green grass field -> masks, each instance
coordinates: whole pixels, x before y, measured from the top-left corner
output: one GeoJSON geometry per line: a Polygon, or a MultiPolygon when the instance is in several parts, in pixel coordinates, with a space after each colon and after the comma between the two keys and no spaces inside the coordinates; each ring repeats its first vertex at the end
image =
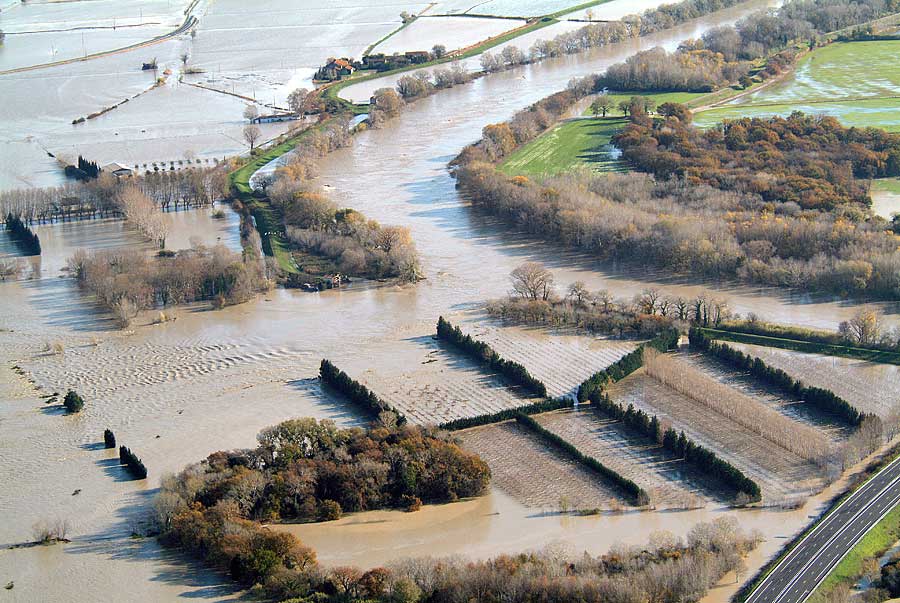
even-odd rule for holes
{"type": "Polygon", "coordinates": [[[863,537],[857,545],[842,559],[816,591],[812,595],[812,601],[822,601],[826,595],[838,585],[844,584],[852,588],[860,579],[863,575],[863,562],[868,558],[878,558],[894,545],[900,538],[900,507],[895,507],[863,537]]]}
{"type": "MultiPolygon", "coordinates": [[[[693,101],[707,95],[707,93],[677,92],[648,92],[610,91],[609,96],[613,104],[613,109],[609,115],[622,115],[618,108],[618,104],[623,101],[629,101],[632,96],[643,96],[652,99],[658,105],[668,102],[678,103],[688,105],[693,101]]],[[[582,114],[586,115],[593,115],[589,105],[582,114]]]]}
{"type": "Polygon", "coordinates": [[[611,137],[624,125],[625,120],[620,118],[579,119],[563,122],[515,151],[500,164],[499,169],[509,175],[543,176],[560,174],[581,165],[588,166],[595,170],[609,172],[627,170],[626,166],[620,161],[612,156],[609,146],[611,137]]]}
{"type": "Polygon", "coordinates": [[[835,43],[816,50],[801,59],[793,75],[784,81],[740,99],[736,102],[695,114],[695,124],[706,128],[723,120],[747,116],[752,117],[785,116],[796,110],[812,114],[822,114],[834,116],[847,126],[876,127],[891,131],[900,131],[900,63],[896,58],[900,49],[900,40],[835,43]]]}

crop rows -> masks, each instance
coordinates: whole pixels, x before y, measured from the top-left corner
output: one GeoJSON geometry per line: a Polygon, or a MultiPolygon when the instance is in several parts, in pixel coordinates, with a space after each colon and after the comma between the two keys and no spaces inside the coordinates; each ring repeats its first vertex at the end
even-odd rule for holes
{"type": "Polygon", "coordinates": [[[743,352],[759,358],[771,366],[778,368],[810,385],[824,388],[832,391],[863,412],[873,413],[885,418],[900,401],[900,367],[894,365],[876,364],[861,360],[819,355],[731,342],[730,346],[743,352]]]}
{"type": "Polygon", "coordinates": [[[680,393],[640,371],[608,388],[609,395],[620,404],[630,404],[649,413],[658,415],[662,422],[670,424],[676,429],[731,463],[759,484],[765,500],[784,500],[819,491],[825,485],[822,473],[814,464],[758,435],[747,428],[680,393]]]}
{"type": "Polygon", "coordinates": [[[702,506],[706,502],[703,491],[693,484],[685,463],[666,454],[663,448],[644,438],[629,435],[620,422],[599,419],[595,414],[586,410],[574,411],[569,410],[542,414],[534,417],[542,426],[576,446],[580,451],[635,482],[649,494],[651,506],[676,508],[702,506]]]}
{"type": "Polygon", "coordinates": [[[579,384],[595,373],[607,367],[637,347],[638,342],[606,340],[580,335],[567,335],[552,331],[514,327],[480,326],[468,330],[474,337],[487,343],[505,358],[518,362],[525,366],[531,374],[546,385],[550,397],[558,397],[574,393],[579,384]]]}
{"type": "Polygon", "coordinates": [[[525,506],[557,511],[564,499],[571,509],[591,509],[609,506],[615,500],[619,504],[623,504],[612,489],[605,486],[599,477],[575,461],[553,450],[544,442],[514,422],[510,421],[463,431],[456,433],[466,448],[480,455],[488,464],[491,470],[493,484],[525,506]]]}

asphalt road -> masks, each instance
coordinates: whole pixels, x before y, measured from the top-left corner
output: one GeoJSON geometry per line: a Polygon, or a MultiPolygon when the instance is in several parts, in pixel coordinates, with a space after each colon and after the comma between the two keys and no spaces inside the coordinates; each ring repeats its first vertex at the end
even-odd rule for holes
{"type": "Polygon", "coordinates": [[[862,487],[849,497],[796,546],[752,593],[747,599],[747,603],[802,603],[826,577],[831,570],[858,541],[871,528],[900,501],[900,458],[898,458],[865,483],[862,487]]]}

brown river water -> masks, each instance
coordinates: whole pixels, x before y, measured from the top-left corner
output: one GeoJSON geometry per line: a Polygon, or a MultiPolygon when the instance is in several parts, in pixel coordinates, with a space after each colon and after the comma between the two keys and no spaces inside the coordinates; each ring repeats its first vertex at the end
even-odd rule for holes
{"type": "MultiPolygon", "coordinates": [[[[833,328],[854,310],[853,304],[720,284],[689,285],[641,267],[605,267],[582,255],[539,243],[472,214],[458,196],[445,166],[461,147],[478,138],[481,128],[564,86],[570,78],[597,70],[644,47],[673,44],[767,4],[752,1],[740,8],[646,39],[487,77],[416,103],[386,127],[361,134],[351,148],[335,153],[323,162],[321,179],[338,201],[383,222],[409,225],[421,253],[427,279],[414,287],[360,285],[320,295],[277,289],[253,302],[215,312],[200,307],[175,309],[176,321],[153,326],[147,318],[125,333],[113,329],[107,316],[82,297],[60,270],[73,249],[114,244],[146,245],[120,223],[99,221],[39,227],[48,251],[34,277],[0,284],[0,507],[0,583],[15,582],[3,600],[16,601],[231,599],[235,595],[224,578],[181,561],[150,540],[129,538],[146,512],[160,476],[220,449],[251,446],[259,429],[292,416],[329,417],[344,425],[359,423],[359,417],[319,387],[314,378],[322,356],[341,365],[388,371],[395,366],[390,341],[402,346],[431,334],[437,315],[459,316],[508,291],[507,273],[524,260],[541,261],[553,270],[560,287],[577,279],[625,298],[651,285],[686,297],[702,293],[729,298],[734,310],[790,323],[833,328]],[[140,455],[151,473],[147,482],[128,482],[110,453],[97,446],[106,427],[140,455]],[[4,546],[28,541],[35,521],[59,518],[69,520],[71,545],[9,549],[4,546]],[[40,395],[75,388],[88,400],[85,411],[71,418],[44,404],[40,395]],[[48,342],[61,344],[64,354],[42,352],[48,342]]],[[[562,541],[575,549],[601,553],[617,540],[639,541],[658,528],[684,534],[694,522],[728,511],[715,506],[697,511],[568,518],[534,512],[496,491],[484,499],[427,509],[416,515],[382,513],[348,517],[338,523],[295,528],[327,563],[355,562],[368,565],[411,554],[468,554],[480,557],[562,541]]],[[[748,526],[761,528],[769,539],[750,565],[757,565],[803,525],[818,503],[796,512],[751,511],[738,514],[748,526]]],[[[169,247],[186,247],[191,236],[234,244],[234,231],[207,217],[186,213],[174,216],[169,247]]],[[[4,235],[0,237],[0,255],[12,252],[4,235]]],[[[897,322],[897,307],[885,307],[890,322],[897,322]]]]}

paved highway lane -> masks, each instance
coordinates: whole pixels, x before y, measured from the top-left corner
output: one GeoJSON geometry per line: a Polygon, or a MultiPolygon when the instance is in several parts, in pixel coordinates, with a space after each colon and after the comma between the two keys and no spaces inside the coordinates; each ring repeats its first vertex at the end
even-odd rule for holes
{"type": "Polygon", "coordinates": [[[900,501],[900,457],[890,463],[833,511],[788,554],[747,599],[747,603],[802,603],[845,555],[862,537],[873,526],[900,501]]]}

